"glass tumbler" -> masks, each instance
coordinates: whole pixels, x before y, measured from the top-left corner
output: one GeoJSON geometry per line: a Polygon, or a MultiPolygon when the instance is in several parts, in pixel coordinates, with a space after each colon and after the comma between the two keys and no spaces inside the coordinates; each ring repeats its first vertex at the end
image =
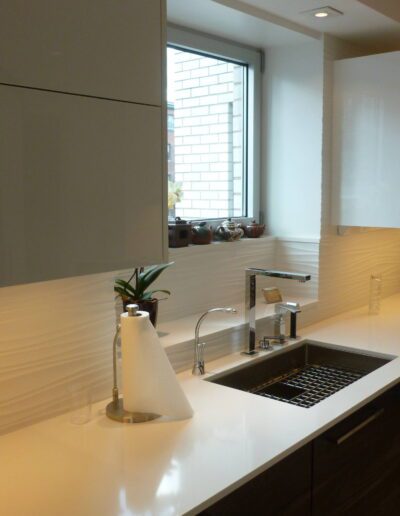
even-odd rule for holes
{"type": "Polygon", "coordinates": [[[72,424],[78,425],[82,425],[90,421],[91,417],[91,395],[90,391],[88,387],[78,383],[69,385],[68,389],[69,397],[70,411],[70,415],[69,419],[72,424]]]}
{"type": "Polygon", "coordinates": [[[380,308],[381,295],[382,287],[382,278],[381,274],[374,274],[370,276],[369,295],[369,315],[375,315],[379,314],[380,308]]]}

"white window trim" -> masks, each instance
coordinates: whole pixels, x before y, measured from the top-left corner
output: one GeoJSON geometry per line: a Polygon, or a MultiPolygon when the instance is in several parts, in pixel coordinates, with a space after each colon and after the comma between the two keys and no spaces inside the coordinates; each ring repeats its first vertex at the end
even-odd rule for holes
{"type": "MultiPolygon", "coordinates": [[[[248,93],[248,118],[247,122],[248,132],[248,141],[246,157],[247,161],[247,217],[232,217],[236,220],[247,221],[255,219],[261,222],[260,205],[261,195],[260,178],[261,126],[261,77],[262,55],[261,51],[230,41],[175,25],[169,24],[167,30],[167,44],[183,47],[188,50],[204,52],[215,57],[230,59],[248,65],[248,81],[247,85],[248,93]]],[[[223,219],[206,220],[213,225],[220,223],[223,219]]]]}

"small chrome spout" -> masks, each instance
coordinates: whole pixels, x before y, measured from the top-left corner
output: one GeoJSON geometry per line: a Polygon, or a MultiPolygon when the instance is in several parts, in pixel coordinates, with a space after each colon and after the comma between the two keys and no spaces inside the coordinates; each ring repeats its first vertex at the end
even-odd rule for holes
{"type": "Polygon", "coordinates": [[[301,312],[299,303],[293,302],[286,302],[284,303],[279,303],[275,305],[275,312],[276,316],[279,320],[276,325],[280,327],[280,320],[286,313],[290,312],[290,333],[289,337],[292,339],[297,339],[297,314],[301,312]]]}
{"type": "Polygon", "coordinates": [[[205,343],[200,343],[199,338],[200,327],[203,321],[208,314],[214,312],[237,313],[236,309],[229,307],[224,307],[220,308],[214,308],[209,310],[202,315],[199,319],[196,325],[195,330],[194,356],[194,363],[192,371],[192,375],[204,375],[205,373],[204,353],[205,343]]]}

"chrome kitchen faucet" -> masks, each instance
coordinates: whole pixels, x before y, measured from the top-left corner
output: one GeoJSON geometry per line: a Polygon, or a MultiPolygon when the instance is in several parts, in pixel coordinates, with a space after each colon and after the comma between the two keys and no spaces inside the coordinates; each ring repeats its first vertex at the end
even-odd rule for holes
{"type": "Polygon", "coordinates": [[[204,351],[205,343],[200,343],[199,336],[200,328],[201,324],[206,316],[210,313],[215,312],[223,312],[232,314],[236,313],[236,309],[229,307],[225,307],[221,308],[214,308],[209,310],[202,315],[199,319],[196,325],[195,330],[194,353],[194,363],[192,371],[193,375],[205,375],[204,351]]]}
{"type": "Polygon", "coordinates": [[[245,272],[245,305],[246,323],[249,323],[248,343],[246,349],[241,353],[248,355],[257,355],[256,346],[256,276],[263,276],[281,278],[300,281],[301,282],[309,281],[312,278],[310,274],[291,272],[257,268],[247,268],[245,272]]]}

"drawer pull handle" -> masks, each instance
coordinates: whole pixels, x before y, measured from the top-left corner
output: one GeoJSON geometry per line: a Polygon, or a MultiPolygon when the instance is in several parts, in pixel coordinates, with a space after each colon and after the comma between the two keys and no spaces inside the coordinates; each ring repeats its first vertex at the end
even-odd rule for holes
{"type": "Polygon", "coordinates": [[[352,436],[383,415],[384,411],[384,409],[382,408],[376,412],[359,424],[341,436],[335,439],[334,441],[338,446],[347,440],[352,436]]]}

